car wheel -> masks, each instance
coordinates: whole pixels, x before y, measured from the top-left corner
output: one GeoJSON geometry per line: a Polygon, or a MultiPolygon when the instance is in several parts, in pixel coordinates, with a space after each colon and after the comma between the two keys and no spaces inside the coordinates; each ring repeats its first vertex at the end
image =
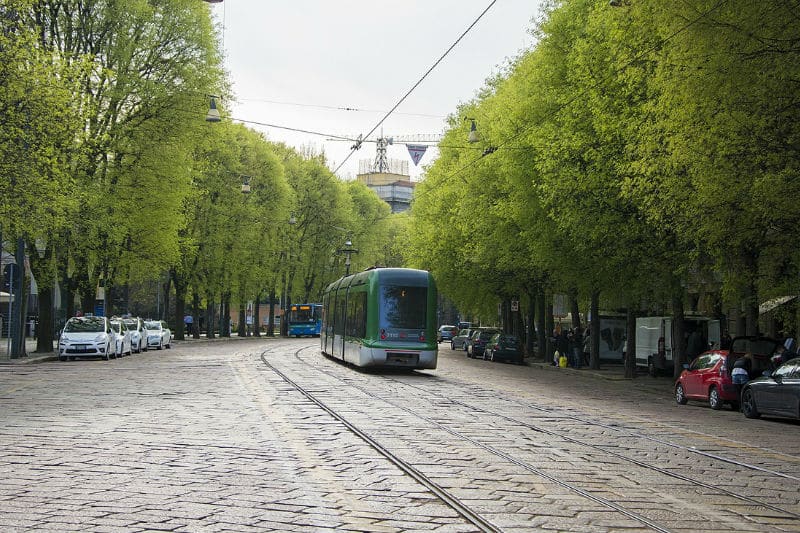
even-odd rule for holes
{"type": "Polygon", "coordinates": [[[455,350],[455,344],[451,341],[450,345],[451,349],[451,350],[455,350]]]}
{"type": "Polygon", "coordinates": [[[742,412],[744,413],[745,417],[755,419],[761,416],[757,409],[752,391],[750,389],[746,389],[742,395],[742,412]]]}
{"type": "Polygon", "coordinates": [[[163,345],[161,341],[160,341],[158,346],[157,348],[158,350],[162,350],[163,349],[163,345]]]}
{"type": "Polygon", "coordinates": [[[679,383],[676,385],[675,394],[676,401],[679,405],[683,405],[687,404],[688,400],[685,396],[683,385],[679,383]]]}
{"type": "Polygon", "coordinates": [[[709,391],[709,403],[710,407],[714,410],[720,410],[724,404],[720,398],[719,392],[716,387],[712,387],[709,391]]]}
{"type": "Polygon", "coordinates": [[[651,358],[648,362],[648,374],[652,377],[656,377],[657,373],[657,371],[654,363],[651,358]]]}
{"type": "Polygon", "coordinates": [[[64,356],[59,356],[59,361],[63,362],[68,361],[68,357],[64,356]]]}

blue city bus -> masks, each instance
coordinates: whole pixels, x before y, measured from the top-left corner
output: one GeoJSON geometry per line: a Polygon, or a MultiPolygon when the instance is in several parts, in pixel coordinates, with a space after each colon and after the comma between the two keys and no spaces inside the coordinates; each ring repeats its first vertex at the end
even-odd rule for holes
{"type": "Polygon", "coordinates": [[[302,304],[293,304],[290,306],[288,323],[288,336],[315,336],[319,337],[322,323],[322,304],[314,303],[306,303],[302,304]]]}

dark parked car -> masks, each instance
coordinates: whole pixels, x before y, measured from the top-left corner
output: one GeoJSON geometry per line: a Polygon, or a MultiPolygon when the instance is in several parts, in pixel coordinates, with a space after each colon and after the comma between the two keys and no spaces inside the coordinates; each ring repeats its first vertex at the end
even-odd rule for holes
{"type": "Polygon", "coordinates": [[[439,329],[437,335],[437,342],[450,341],[458,332],[458,327],[451,325],[442,325],[439,329]]]}
{"type": "Polygon", "coordinates": [[[474,330],[467,344],[467,356],[472,358],[483,357],[486,344],[494,334],[501,332],[499,330],[491,328],[479,328],[474,330]]]}
{"type": "Polygon", "coordinates": [[[742,390],[742,411],[747,418],[757,418],[763,415],[800,419],[800,358],[794,358],[784,363],[768,376],[764,376],[748,382],[742,390]]]}
{"type": "Polygon", "coordinates": [[[459,330],[458,334],[451,339],[451,349],[455,350],[457,349],[467,351],[467,344],[470,336],[475,329],[469,328],[465,328],[459,330]]]}
{"type": "Polygon", "coordinates": [[[501,361],[519,364],[523,364],[523,356],[520,342],[517,336],[509,334],[497,333],[492,336],[485,347],[484,354],[484,359],[488,359],[491,361],[501,361]]]}

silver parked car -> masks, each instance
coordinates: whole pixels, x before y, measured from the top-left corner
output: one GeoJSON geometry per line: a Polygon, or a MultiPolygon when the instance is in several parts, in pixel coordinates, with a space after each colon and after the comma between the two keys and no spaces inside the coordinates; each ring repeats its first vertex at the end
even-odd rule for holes
{"type": "Polygon", "coordinates": [[[171,348],[172,333],[165,321],[161,320],[150,320],[145,322],[145,326],[148,331],[148,347],[152,347],[160,350],[164,348],[171,348]]]}

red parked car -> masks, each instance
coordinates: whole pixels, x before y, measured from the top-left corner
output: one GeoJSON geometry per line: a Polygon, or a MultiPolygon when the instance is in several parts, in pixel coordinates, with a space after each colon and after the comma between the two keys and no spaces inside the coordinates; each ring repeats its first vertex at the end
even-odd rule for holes
{"type": "Polygon", "coordinates": [[[721,409],[724,403],[730,404],[733,409],[739,409],[738,387],[733,384],[731,376],[734,362],[748,352],[752,354],[753,360],[750,376],[752,378],[760,376],[764,370],[769,369],[770,361],[777,347],[777,341],[764,337],[750,337],[744,336],[733,339],[730,350],[713,350],[702,353],[689,365],[684,365],[684,369],[675,384],[675,397],[678,404],[684,405],[690,400],[707,401],[712,409],[721,409]]]}

